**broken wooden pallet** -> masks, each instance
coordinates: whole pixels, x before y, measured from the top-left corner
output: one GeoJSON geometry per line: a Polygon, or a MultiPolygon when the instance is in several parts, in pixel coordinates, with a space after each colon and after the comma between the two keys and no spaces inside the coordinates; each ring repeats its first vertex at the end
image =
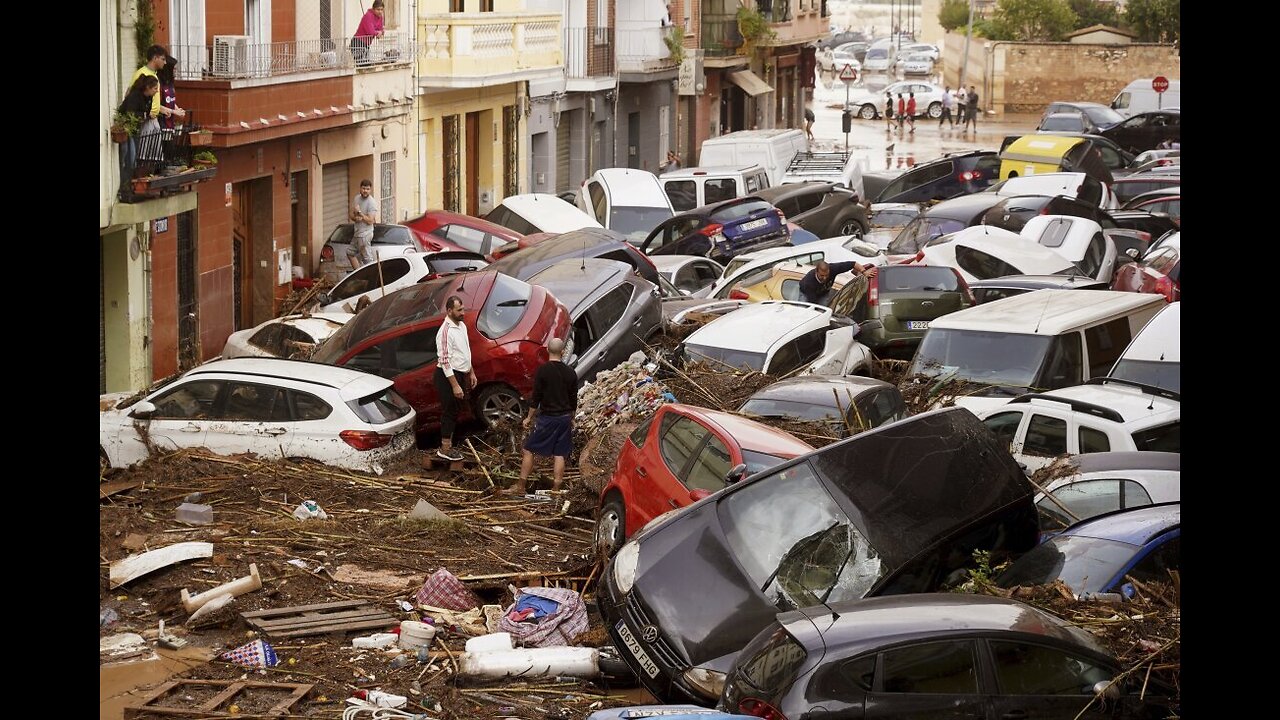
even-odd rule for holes
{"type": "Polygon", "coordinates": [[[387,627],[399,624],[400,620],[389,613],[367,602],[355,600],[260,610],[240,614],[250,625],[273,637],[284,638],[387,627]]]}
{"type": "Polygon", "coordinates": [[[253,695],[253,690],[284,691],[289,693],[269,709],[257,714],[262,715],[288,716],[293,714],[292,707],[313,688],[312,684],[214,680],[198,680],[180,679],[166,682],[146,696],[139,703],[124,708],[124,720],[155,715],[189,716],[194,717],[235,717],[237,713],[227,710],[234,704],[242,704],[253,695]],[[184,692],[202,696],[218,688],[223,688],[198,706],[184,707],[154,704],[159,701],[176,696],[184,692]]]}

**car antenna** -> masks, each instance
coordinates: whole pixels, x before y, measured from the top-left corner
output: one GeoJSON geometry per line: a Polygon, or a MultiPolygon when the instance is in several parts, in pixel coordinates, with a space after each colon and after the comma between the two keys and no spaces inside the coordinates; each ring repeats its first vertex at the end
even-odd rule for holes
{"type": "Polygon", "coordinates": [[[585,271],[585,263],[586,255],[587,241],[584,237],[583,245],[583,249],[580,269],[585,271]]]}
{"type": "Polygon", "coordinates": [[[1039,318],[1038,318],[1036,326],[1032,333],[1038,334],[1039,328],[1047,309],[1050,300],[1047,296],[1046,299],[1039,318]]]}

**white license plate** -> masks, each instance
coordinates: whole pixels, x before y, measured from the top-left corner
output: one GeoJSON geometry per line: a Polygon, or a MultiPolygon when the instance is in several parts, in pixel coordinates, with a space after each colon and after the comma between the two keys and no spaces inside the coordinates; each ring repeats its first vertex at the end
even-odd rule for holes
{"type": "Polygon", "coordinates": [[[927,330],[930,326],[930,321],[907,321],[906,326],[908,330],[927,330]]]}
{"type": "Polygon", "coordinates": [[[624,621],[619,621],[616,628],[626,647],[639,662],[641,666],[650,678],[656,678],[660,671],[658,666],[649,657],[631,633],[624,621]]]}
{"type": "Polygon", "coordinates": [[[743,232],[753,230],[768,225],[768,218],[761,218],[738,226],[738,231],[743,232]]]}

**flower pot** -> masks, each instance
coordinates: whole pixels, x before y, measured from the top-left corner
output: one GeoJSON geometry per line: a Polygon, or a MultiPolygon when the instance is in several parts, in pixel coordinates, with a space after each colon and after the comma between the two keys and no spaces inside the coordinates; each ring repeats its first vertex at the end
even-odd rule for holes
{"type": "Polygon", "coordinates": [[[122,127],[116,126],[112,126],[110,129],[110,136],[112,141],[116,143],[123,143],[127,141],[128,135],[127,131],[122,127]]]}
{"type": "Polygon", "coordinates": [[[189,134],[190,146],[210,146],[212,143],[212,133],[209,131],[200,131],[189,134]]]}

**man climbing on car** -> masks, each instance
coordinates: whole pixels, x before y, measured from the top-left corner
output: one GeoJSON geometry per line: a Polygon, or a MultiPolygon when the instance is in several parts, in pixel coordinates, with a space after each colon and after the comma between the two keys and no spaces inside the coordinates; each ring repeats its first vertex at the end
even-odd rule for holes
{"type": "Polygon", "coordinates": [[[825,306],[829,300],[836,275],[851,271],[873,279],[879,270],[873,265],[863,265],[854,261],[831,263],[820,261],[800,281],[799,289],[802,297],[805,301],[825,306]]]}

